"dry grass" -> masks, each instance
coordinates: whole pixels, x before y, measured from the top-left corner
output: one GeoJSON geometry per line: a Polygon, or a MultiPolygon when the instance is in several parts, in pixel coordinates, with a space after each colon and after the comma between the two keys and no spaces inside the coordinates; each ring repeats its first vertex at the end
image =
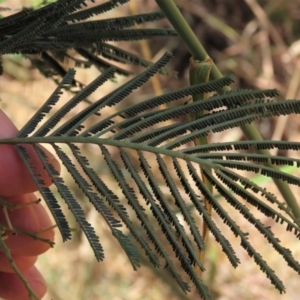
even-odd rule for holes
{"type": "MultiPolygon", "coordinates": [[[[286,1],[266,1],[263,10],[256,0],[228,1],[237,5],[241,15],[231,19],[226,7],[219,3],[213,12],[210,2],[203,0],[201,6],[197,1],[178,0],[177,3],[183,6],[187,19],[192,20],[193,25],[205,47],[209,48],[206,31],[220,35],[226,41],[221,49],[212,49],[212,55],[218,65],[228,73],[237,74],[237,86],[250,86],[256,88],[279,88],[284,98],[299,98],[299,50],[297,41],[299,37],[292,30],[298,18],[295,8],[286,1]],[[232,27],[219,26],[220,20],[232,27]],[[277,14],[281,8],[282,16],[277,14]],[[200,23],[206,25],[199,29],[200,23]],[[278,17],[283,18],[279,24],[278,17]]],[[[76,195],[86,208],[88,220],[94,224],[103,244],[106,255],[104,262],[97,263],[85,239],[79,231],[74,233],[74,240],[62,245],[59,234],[56,235],[56,247],[39,258],[38,267],[43,273],[49,286],[46,300],[70,299],[75,300],[116,300],[199,299],[194,290],[188,297],[181,295],[166,274],[152,269],[146,264],[135,273],[123,252],[95,211],[86,206],[78,190],[74,187],[76,195]]],[[[219,247],[211,237],[206,262],[207,271],[202,279],[209,285],[215,300],[250,299],[269,299],[292,300],[299,299],[300,289],[299,285],[300,279],[273,250],[251,225],[246,222],[237,212],[229,209],[232,216],[245,232],[249,232],[252,240],[261,254],[271,265],[287,287],[287,293],[281,296],[271,285],[265,276],[241,248],[238,241],[216,216],[216,222],[229,237],[242,263],[240,267],[234,270],[219,247]]],[[[29,70],[28,60],[17,62],[7,57],[4,60],[5,73],[0,79],[0,107],[11,117],[18,127],[22,126],[52,92],[55,86],[53,82],[44,79],[35,71],[29,70]]],[[[300,141],[299,121],[296,115],[259,123],[258,126],[266,138],[300,141]]],[[[188,60],[184,61],[184,49],[174,41],[172,47],[177,47],[177,62],[182,59],[182,76],[179,81],[161,78],[160,83],[162,89],[170,89],[188,84],[187,74],[188,60]]],[[[271,225],[284,246],[292,250],[295,257],[300,261],[300,243],[276,223],[263,219],[267,225],[271,225]]],[[[238,140],[243,137],[239,129],[235,129],[211,136],[211,141],[220,141],[238,140]]],[[[97,72],[93,70],[88,72],[79,71],[78,77],[83,83],[88,83],[97,76],[97,72]]],[[[115,87],[116,83],[110,83],[93,95],[93,99],[97,99],[115,87]]],[[[141,90],[137,96],[145,99],[147,93],[152,94],[151,85],[141,90]]],[[[84,149],[95,163],[100,164],[93,149],[84,149]]],[[[163,45],[150,47],[152,57],[158,55],[163,45]]],[[[265,187],[277,195],[278,191],[272,182],[265,182],[265,187]]],[[[143,3],[143,9],[138,5],[134,8],[126,8],[146,11],[147,7],[143,3]]],[[[116,183],[111,180],[111,190],[118,190],[116,183]]],[[[299,187],[292,187],[295,195],[299,195],[299,187]]],[[[10,5],[19,5],[24,3],[9,1],[10,5]]],[[[138,44],[134,44],[134,51],[140,51],[138,44]]],[[[149,1],[147,5],[152,8],[155,2],[149,1]]],[[[127,13],[126,9],[117,13],[127,13]]],[[[299,172],[293,175],[299,176],[299,172]]]]}

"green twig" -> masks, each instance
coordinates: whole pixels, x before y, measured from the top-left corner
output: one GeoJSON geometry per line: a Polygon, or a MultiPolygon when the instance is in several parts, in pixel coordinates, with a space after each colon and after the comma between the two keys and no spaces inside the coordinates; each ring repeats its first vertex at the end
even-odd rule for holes
{"type": "MultiPolygon", "coordinates": [[[[181,38],[192,55],[195,60],[202,61],[207,57],[207,53],[188,24],[176,5],[173,0],[155,0],[181,38]]],[[[274,181],[286,202],[291,209],[294,215],[298,219],[300,219],[300,209],[298,205],[295,197],[287,183],[281,180],[274,179],[274,181]]],[[[249,140],[263,140],[260,134],[256,128],[253,124],[249,124],[242,127],[241,128],[249,140]]],[[[215,64],[213,64],[211,72],[212,78],[216,79],[224,77],[219,70],[215,64]]],[[[269,151],[265,150],[257,150],[257,152],[264,154],[271,155],[269,151]]],[[[272,168],[277,170],[278,168],[269,162],[267,165],[272,168]]],[[[228,86],[224,91],[229,91],[230,89],[228,86]]]]}
{"type": "MultiPolygon", "coordinates": [[[[190,76],[190,84],[193,85],[208,82],[210,76],[212,64],[212,59],[208,57],[203,61],[195,61],[193,57],[191,57],[190,62],[189,72],[190,76]]],[[[209,230],[206,223],[204,221],[203,225],[202,232],[203,239],[206,246],[204,250],[200,251],[199,257],[201,262],[204,263],[205,254],[205,250],[207,247],[209,232],[209,230]]],[[[200,101],[205,101],[209,97],[209,93],[202,93],[193,95],[193,102],[200,101]]],[[[200,170],[203,182],[206,186],[211,193],[213,188],[210,182],[206,177],[200,165],[200,170]]],[[[194,142],[196,145],[204,145],[208,144],[207,136],[197,138],[194,142]]],[[[208,199],[204,199],[204,204],[207,211],[210,216],[212,209],[208,199]]],[[[205,111],[200,111],[195,114],[196,119],[203,117],[205,115],[205,111]]],[[[201,275],[202,272],[197,267],[197,271],[201,275]]],[[[211,172],[211,168],[208,168],[208,172],[212,173],[211,172]]]]}

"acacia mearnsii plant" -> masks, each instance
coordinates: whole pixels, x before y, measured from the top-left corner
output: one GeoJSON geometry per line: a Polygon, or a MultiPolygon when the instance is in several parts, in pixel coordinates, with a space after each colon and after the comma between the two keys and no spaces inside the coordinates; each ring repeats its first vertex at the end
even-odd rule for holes
{"type": "MultiPolygon", "coordinates": [[[[166,268],[184,294],[195,288],[203,299],[213,299],[203,277],[206,246],[209,232],[220,246],[234,268],[241,263],[223,229],[226,225],[240,240],[240,244],[265,274],[280,293],[286,292],[284,284],[228,211],[228,204],[238,211],[284,259],[288,266],[300,274],[300,265],[289,249],[285,248],[269,226],[256,216],[261,213],[281,224],[297,242],[300,236],[299,208],[288,185],[300,185],[300,179],[281,170],[279,165],[300,166],[300,160],[277,155],[272,157],[267,149],[300,150],[300,142],[262,140],[252,124],[255,120],[276,116],[300,113],[300,100],[278,100],[278,90],[229,90],[235,79],[231,76],[223,77],[195,37],[173,1],[156,1],[161,10],[137,15],[108,19],[104,13],[127,3],[127,0],[113,0],[91,6],[88,0],[59,0],[34,10],[27,8],[0,20],[0,55],[19,53],[30,59],[34,66],[57,83],[57,88],[29,120],[14,138],[0,139],[0,144],[9,144],[15,147],[49,209],[64,242],[72,238],[70,225],[61,206],[61,201],[65,202],[85,235],[97,260],[103,261],[105,252],[93,226],[87,221],[83,207],[63,178],[53,167],[38,144],[48,144],[90,203],[107,226],[126,254],[134,270],[140,267],[141,251],[155,268],[166,268]],[[173,55],[167,51],[155,64],[113,45],[111,41],[131,41],[161,36],[173,37],[178,34],[190,51],[190,85],[134,104],[126,104],[129,96],[157,73],[169,74],[167,66],[173,55]],[[117,74],[130,75],[126,68],[120,67],[120,63],[144,66],[144,71],[131,77],[127,82],[93,103],[88,97],[117,74]],[[78,68],[95,66],[101,73],[87,87],[75,79],[75,69],[65,70],[62,63],[66,60],[72,61],[78,68]],[[219,143],[209,143],[207,136],[211,133],[222,131],[240,126],[249,139],[244,141],[230,141],[219,143]],[[52,188],[46,187],[31,163],[25,145],[32,145],[53,182],[52,188]],[[277,196],[250,180],[246,173],[257,173],[274,179],[286,202],[280,201],[277,196]],[[159,20],[167,17],[175,29],[137,29],[134,25],[159,20]],[[92,164],[82,148],[83,144],[96,145],[98,166],[92,164]],[[83,101],[86,107],[69,119],[67,114],[83,101]],[[109,173],[119,187],[119,192],[113,189],[102,172],[109,173]],[[64,91],[68,91],[69,99],[53,112],[64,91]],[[219,216],[224,225],[218,227],[213,216],[219,216]],[[115,107],[115,113],[107,114],[109,107],[115,107]],[[100,14],[100,20],[91,18],[100,14]]],[[[41,240],[38,233],[26,232],[11,226],[7,214],[7,224],[1,224],[0,246],[15,271],[24,283],[31,299],[39,299],[13,263],[9,249],[5,243],[6,231],[28,235],[41,240]]],[[[15,208],[2,200],[1,207],[5,211],[15,208]]]]}

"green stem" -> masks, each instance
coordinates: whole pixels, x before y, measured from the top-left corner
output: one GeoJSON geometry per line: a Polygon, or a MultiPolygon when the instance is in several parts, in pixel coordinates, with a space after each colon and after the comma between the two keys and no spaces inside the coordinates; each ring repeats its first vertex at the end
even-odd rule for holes
{"type": "MultiPolygon", "coordinates": [[[[189,75],[190,73],[190,84],[193,85],[200,83],[204,83],[209,81],[212,65],[212,59],[208,57],[203,61],[195,61],[193,57],[190,60],[189,75]]],[[[202,234],[204,242],[206,246],[204,250],[200,251],[199,256],[200,260],[204,265],[204,260],[208,242],[209,236],[209,230],[207,224],[203,222],[202,230],[202,234]]],[[[205,175],[200,165],[200,171],[203,182],[208,189],[211,194],[213,190],[212,185],[205,175]]],[[[205,101],[209,97],[209,93],[202,93],[193,95],[193,102],[200,101],[205,101]]],[[[207,136],[197,138],[194,142],[196,146],[197,145],[208,145],[208,140],[207,136]]],[[[212,207],[207,198],[204,198],[204,204],[206,209],[209,215],[211,216],[212,207]]],[[[194,117],[198,119],[206,115],[204,110],[196,113],[194,117]]],[[[196,267],[196,270],[201,277],[202,273],[200,269],[196,267]]],[[[208,168],[207,172],[211,173],[211,168],[208,168]]]]}
{"type": "MultiPolygon", "coordinates": [[[[181,38],[192,55],[195,60],[203,61],[207,57],[207,53],[194,33],[181,13],[178,8],[175,4],[173,0],[155,0],[181,38]]],[[[300,209],[298,205],[297,201],[288,184],[280,180],[274,179],[274,181],[286,202],[291,209],[294,215],[298,219],[300,219],[300,209]]],[[[240,127],[249,140],[263,140],[260,134],[256,128],[253,124],[249,124],[242,127],[240,127]]],[[[217,79],[224,77],[215,64],[213,62],[211,73],[213,78],[217,79]]],[[[266,150],[258,150],[259,153],[267,154],[271,156],[270,152],[266,150]]],[[[266,164],[272,168],[276,169],[278,168],[270,163],[266,164]]],[[[225,90],[229,91],[231,89],[229,87],[225,90]]]]}

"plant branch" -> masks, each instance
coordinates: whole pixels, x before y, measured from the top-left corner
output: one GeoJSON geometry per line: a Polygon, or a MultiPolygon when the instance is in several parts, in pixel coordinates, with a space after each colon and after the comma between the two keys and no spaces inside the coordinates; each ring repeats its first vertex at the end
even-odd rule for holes
{"type": "MultiPolygon", "coordinates": [[[[174,28],[185,44],[188,49],[195,60],[203,61],[208,55],[198,39],[190,27],[178,8],[175,4],[173,0],[156,0],[157,4],[164,13],[174,28]]],[[[274,179],[274,181],[282,195],[284,199],[291,209],[294,215],[298,219],[300,219],[300,209],[298,205],[297,201],[288,184],[280,180],[274,179]]],[[[260,134],[256,128],[253,124],[249,124],[241,127],[242,130],[249,140],[263,140],[260,134]]],[[[213,80],[224,77],[215,64],[213,63],[211,73],[213,80]]],[[[268,150],[257,150],[259,153],[266,154],[272,156],[268,150]]],[[[267,165],[272,168],[277,170],[278,168],[269,162],[267,165]]],[[[228,91],[231,89],[227,86],[223,91],[228,91]]]]}
{"type": "MultiPolygon", "coordinates": [[[[193,85],[200,83],[204,83],[209,81],[210,74],[212,65],[212,59],[208,57],[203,61],[199,62],[200,61],[195,61],[193,57],[190,60],[190,67],[189,71],[190,75],[190,84],[193,85]]],[[[203,222],[202,233],[203,239],[206,246],[204,250],[200,251],[199,258],[203,265],[204,263],[205,254],[207,247],[209,235],[209,229],[206,223],[207,222],[203,222]]],[[[200,170],[203,182],[209,191],[212,193],[213,189],[212,185],[208,179],[200,165],[200,170]]],[[[200,101],[204,101],[209,97],[209,93],[202,93],[193,95],[193,102],[200,101]]],[[[208,145],[208,140],[207,136],[203,136],[198,138],[194,141],[195,145],[208,145]]],[[[204,204],[209,216],[211,215],[212,208],[210,202],[209,204],[209,199],[205,198],[204,200],[204,204]]],[[[204,110],[196,113],[194,118],[200,118],[206,115],[204,110]]],[[[200,269],[196,267],[197,273],[198,271],[200,276],[202,273],[200,269]]],[[[209,167],[208,172],[211,173],[211,169],[209,167]]]]}
{"type": "Polygon", "coordinates": [[[29,299],[34,300],[32,299],[40,300],[40,298],[33,290],[14,262],[9,249],[6,245],[3,238],[3,234],[5,231],[5,229],[1,228],[0,229],[0,248],[1,248],[11,267],[18,276],[20,280],[21,280],[28,292],[29,299]]]}

